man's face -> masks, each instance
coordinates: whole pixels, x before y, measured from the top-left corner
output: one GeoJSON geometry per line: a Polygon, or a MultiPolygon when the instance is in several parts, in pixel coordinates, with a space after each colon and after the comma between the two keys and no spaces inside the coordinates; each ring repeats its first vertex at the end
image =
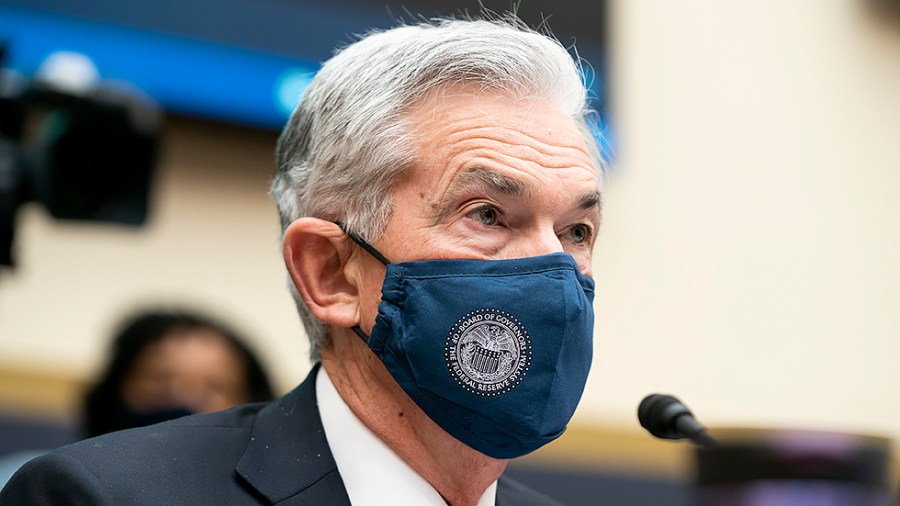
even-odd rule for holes
{"type": "MultiPolygon", "coordinates": [[[[583,138],[572,119],[557,108],[536,100],[513,100],[473,92],[467,88],[452,88],[444,92],[427,97],[412,111],[410,130],[418,142],[419,156],[415,164],[393,188],[392,215],[381,238],[373,245],[392,262],[438,259],[515,259],[564,251],[573,256],[582,272],[590,276],[592,250],[600,220],[600,198],[596,170],[583,138]]],[[[369,259],[362,303],[362,328],[371,330],[379,301],[384,271],[374,259],[369,259]]]]}

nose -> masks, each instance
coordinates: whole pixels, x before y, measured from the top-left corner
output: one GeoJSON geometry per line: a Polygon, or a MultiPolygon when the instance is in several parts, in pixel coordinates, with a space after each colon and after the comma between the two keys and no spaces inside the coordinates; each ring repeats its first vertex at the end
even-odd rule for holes
{"type": "Polygon", "coordinates": [[[540,226],[520,235],[511,247],[509,253],[509,258],[522,258],[540,256],[564,251],[563,245],[552,226],[540,226]]]}

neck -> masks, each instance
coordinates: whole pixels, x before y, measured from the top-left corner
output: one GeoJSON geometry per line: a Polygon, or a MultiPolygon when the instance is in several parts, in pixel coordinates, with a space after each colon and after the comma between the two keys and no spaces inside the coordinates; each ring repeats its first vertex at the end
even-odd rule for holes
{"type": "Polygon", "coordinates": [[[322,351],[322,362],[338,393],[355,415],[421,476],[430,483],[450,506],[474,506],[490,484],[497,480],[505,468],[508,461],[490,457],[471,448],[455,439],[438,426],[419,409],[394,380],[379,359],[348,329],[339,329],[346,335],[334,335],[331,344],[322,351]]]}

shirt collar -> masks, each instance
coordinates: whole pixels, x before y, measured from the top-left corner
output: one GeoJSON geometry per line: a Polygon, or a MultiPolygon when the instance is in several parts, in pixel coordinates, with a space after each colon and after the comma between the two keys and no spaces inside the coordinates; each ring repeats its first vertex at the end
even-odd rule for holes
{"type": "MultiPolygon", "coordinates": [[[[316,391],[320,414],[326,437],[349,497],[354,506],[371,506],[389,504],[414,504],[426,506],[446,506],[445,501],[436,490],[356,417],[337,392],[323,366],[316,377],[316,391]]],[[[478,502],[478,506],[495,506],[497,484],[495,480],[487,489],[478,502]]]]}

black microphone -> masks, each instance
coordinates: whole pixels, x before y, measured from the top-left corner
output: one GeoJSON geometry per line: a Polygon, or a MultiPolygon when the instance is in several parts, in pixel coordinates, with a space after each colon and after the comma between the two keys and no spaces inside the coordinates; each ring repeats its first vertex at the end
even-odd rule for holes
{"type": "Polygon", "coordinates": [[[641,425],[655,437],[665,439],[682,439],[687,438],[700,446],[708,448],[717,446],[717,442],[707,433],[705,428],[696,420],[690,410],[674,396],[663,394],[650,394],[641,401],[638,410],[638,417],[641,425]]]}

